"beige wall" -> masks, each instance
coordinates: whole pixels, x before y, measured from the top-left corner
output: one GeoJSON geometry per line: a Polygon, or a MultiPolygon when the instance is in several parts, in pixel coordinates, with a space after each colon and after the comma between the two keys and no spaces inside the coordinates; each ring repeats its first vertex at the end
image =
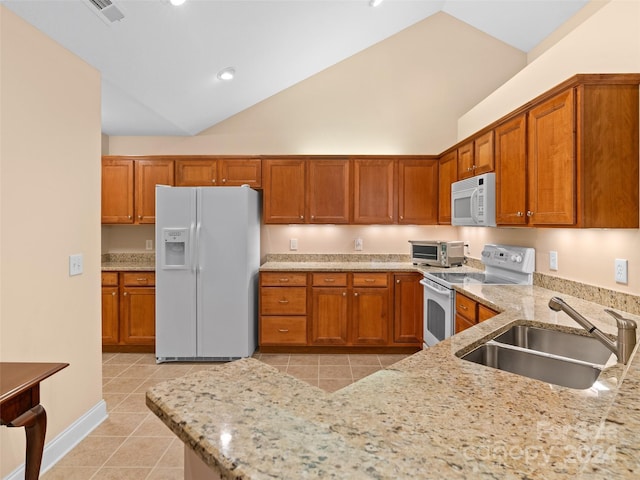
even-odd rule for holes
{"type": "MultiPolygon", "coordinates": [[[[524,54],[513,50],[444,14],[439,14],[209,129],[195,137],[110,137],[108,150],[113,154],[268,153],[438,153],[575,73],[586,72],[640,72],[640,2],[625,0],[596,0],[530,55],[531,64],[523,65],[524,54]],[[390,76],[389,71],[402,70],[403,77],[390,76]],[[461,118],[456,126],[451,125],[451,117],[461,118]]],[[[298,238],[300,252],[352,252],[353,238],[364,238],[364,252],[406,253],[408,238],[459,238],[470,242],[472,256],[478,257],[484,243],[497,242],[535,246],[537,253],[537,271],[548,272],[548,256],[551,249],[559,251],[559,269],[555,275],[640,295],[640,234],[638,230],[500,229],[459,229],[442,227],[354,226],[266,226],[263,230],[263,250],[270,252],[288,252],[289,238],[298,238]],[[613,258],[629,259],[629,285],[616,284],[613,279],[613,258]]],[[[110,235],[111,246],[132,243],[110,235]]],[[[142,248],[141,236],[134,243],[142,248]]]]}
{"type": "MultiPolygon", "coordinates": [[[[47,443],[101,401],[100,263],[100,192],[100,74],[0,5],[0,99],[1,103],[0,192],[0,361],[68,362],[71,366],[41,384],[41,401],[48,413],[47,443]],[[68,277],[68,255],[78,253],[84,254],[84,275],[68,277]]],[[[24,462],[24,430],[1,427],[0,432],[0,477],[4,477],[24,462]]]]}
{"type": "MultiPolygon", "coordinates": [[[[633,0],[611,0],[599,9],[576,28],[460,119],[458,137],[462,139],[523,104],[530,99],[577,73],[597,73],[640,72],[640,2],[633,0]]],[[[562,277],[640,295],[640,230],[614,230],[592,229],[588,230],[554,229],[461,229],[460,237],[471,242],[471,255],[478,257],[483,244],[493,242],[529,245],[536,247],[537,263],[536,270],[562,277]],[[617,284],[614,280],[614,262],[616,258],[628,259],[629,281],[627,285],[617,284]],[[558,251],[558,272],[548,271],[550,250],[558,251]]]]}

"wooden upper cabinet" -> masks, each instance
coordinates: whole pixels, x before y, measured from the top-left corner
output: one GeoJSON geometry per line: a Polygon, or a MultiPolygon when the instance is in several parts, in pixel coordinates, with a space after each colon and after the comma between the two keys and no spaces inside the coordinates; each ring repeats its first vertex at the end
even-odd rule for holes
{"type": "Polygon", "coordinates": [[[398,224],[438,224],[438,161],[434,159],[398,159],[398,224]]]}
{"type": "Polygon", "coordinates": [[[309,223],[345,224],[350,222],[349,212],[350,208],[350,168],[348,159],[314,159],[308,161],[307,166],[308,179],[307,184],[307,203],[308,207],[307,218],[309,223]]]}
{"type": "Polygon", "coordinates": [[[101,200],[101,222],[105,224],[118,223],[126,223],[130,224],[134,223],[134,161],[130,159],[106,157],[102,159],[101,200]]]}
{"type": "Polygon", "coordinates": [[[457,169],[458,173],[458,179],[462,179],[472,177],[474,174],[473,170],[474,160],[474,144],[472,140],[457,149],[457,159],[458,165],[457,169]]]}
{"type": "Polygon", "coordinates": [[[156,185],[174,185],[174,164],[173,160],[151,159],[146,160],[145,159],[136,160],[135,177],[136,181],[135,196],[136,223],[143,224],[155,224],[155,189],[156,185]]]}
{"type": "Polygon", "coordinates": [[[474,157],[473,174],[477,175],[494,171],[494,131],[489,131],[474,140],[474,157]]]}
{"type": "Polygon", "coordinates": [[[576,209],[577,179],[574,136],[575,125],[574,90],[571,88],[530,110],[529,114],[528,135],[529,140],[528,157],[529,208],[527,213],[531,225],[572,225],[576,223],[576,209]]]}
{"type": "Polygon", "coordinates": [[[214,157],[196,157],[194,158],[175,158],[175,185],[180,186],[235,186],[248,185],[254,188],[260,188],[262,179],[261,166],[261,158],[236,158],[214,157]]]}
{"type": "Polygon", "coordinates": [[[265,159],[263,163],[263,223],[286,224],[305,223],[305,167],[306,161],[302,159],[265,159]]]}
{"type": "Polygon", "coordinates": [[[508,225],[515,226],[527,224],[527,154],[526,115],[523,114],[495,128],[495,160],[496,182],[496,223],[500,225],[508,225]]]}
{"type": "Polygon", "coordinates": [[[218,177],[217,173],[218,163],[217,159],[175,159],[175,186],[214,186],[218,185],[218,177]]]}
{"type": "Polygon", "coordinates": [[[454,150],[442,156],[439,160],[438,182],[438,224],[451,224],[451,184],[458,180],[458,167],[457,150],[454,150]]]}
{"type": "Polygon", "coordinates": [[[479,136],[458,148],[458,171],[459,179],[467,178],[484,173],[491,172],[494,170],[494,150],[493,146],[494,140],[494,131],[489,131],[484,134],[479,136]]]}
{"type": "Polygon", "coordinates": [[[622,84],[585,84],[576,88],[576,109],[578,120],[576,135],[578,163],[578,226],[592,228],[638,228],[640,215],[639,174],[639,92],[637,77],[635,81],[629,80],[622,84]]]}
{"type": "Polygon", "coordinates": [[[395,163],[394,158],[365,159],[357,158],[352,161],[353,169],[353,224],[389,224],[394,223],[395,175],[394,177],[395,163]]]}
{"type": "Polygon", "coordinates": [[[261,187],[262,174],[261,170],[262,162],[260,158],[250,159],[227,159],[223,158],[218,161],[218,174],[220,185],[227,186],[234,186],[249,185],[250,187],[257,188],[261,187]]]}

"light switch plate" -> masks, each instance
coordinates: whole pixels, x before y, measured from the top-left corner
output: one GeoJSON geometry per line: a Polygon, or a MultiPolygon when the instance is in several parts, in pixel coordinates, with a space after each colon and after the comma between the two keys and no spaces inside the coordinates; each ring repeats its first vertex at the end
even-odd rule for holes
{"type": "Polygon", "coordinates": [[[83,254],[75,254],[69,256],[69,276],[79,275],[83,273],[83,254]]]}
{"type": "Polygon", "coordinates": [[[146,250],[153,250],[153,240],[146,240],[145,245],[146,250]]]}
{"type": "Polygon", "coordinates": [[[357,238],[354,243],[354,249],[357,251],[362,251],[363,249],[363,241],[361,238],[357,238]]]}
{"type": "Polygon", "coordinates": [[[558,256],[557,251],[550,251],[549,254],[549,269],[552,270],[557,271],[558,269],[558,256]]]}
{"type": "Polygon", "coordinates": [[[615,279],[616,283],[628,284],[628,261],[625,259],[615,259],[615,279]]]}
{"type": "Polygon", "coordinates": [[[291,238],[290,241],[290,250],[292,251],[296,251],[298,248],[298,240],[295,238],[291,238]]]}

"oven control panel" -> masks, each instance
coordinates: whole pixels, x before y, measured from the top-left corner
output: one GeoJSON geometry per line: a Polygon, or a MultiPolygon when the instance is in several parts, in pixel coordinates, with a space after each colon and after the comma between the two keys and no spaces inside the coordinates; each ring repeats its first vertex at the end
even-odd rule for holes
{"type": "Polygon", "coordinates": [[[526,247],[492,244],[486,244],[481,254],[481,260],[486,266],[497,267],[506,270],[523,273],[532,273],[535,269],[535,249],[526,247]]]}

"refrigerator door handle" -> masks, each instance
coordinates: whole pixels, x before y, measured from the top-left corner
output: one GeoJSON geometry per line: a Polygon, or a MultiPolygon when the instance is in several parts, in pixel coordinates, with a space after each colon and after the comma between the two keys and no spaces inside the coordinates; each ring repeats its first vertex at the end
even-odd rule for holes
{"type": "Polygon", "coordinates": [[[195,273],[197,264],[196,259],[195,245],[196,241],[196,225],[193,221],[190,226],[190,233],[189,248],[190,252],[189,253],[190,269],[195,273]]]}
{"type": "Polygon", "coordinates": [[[196,225],[195,240],[195,261],[193,262],[194,272],[197,273],[199,272],[200,258],[200,240],[202,223],[199,220],[196,225]]]}

